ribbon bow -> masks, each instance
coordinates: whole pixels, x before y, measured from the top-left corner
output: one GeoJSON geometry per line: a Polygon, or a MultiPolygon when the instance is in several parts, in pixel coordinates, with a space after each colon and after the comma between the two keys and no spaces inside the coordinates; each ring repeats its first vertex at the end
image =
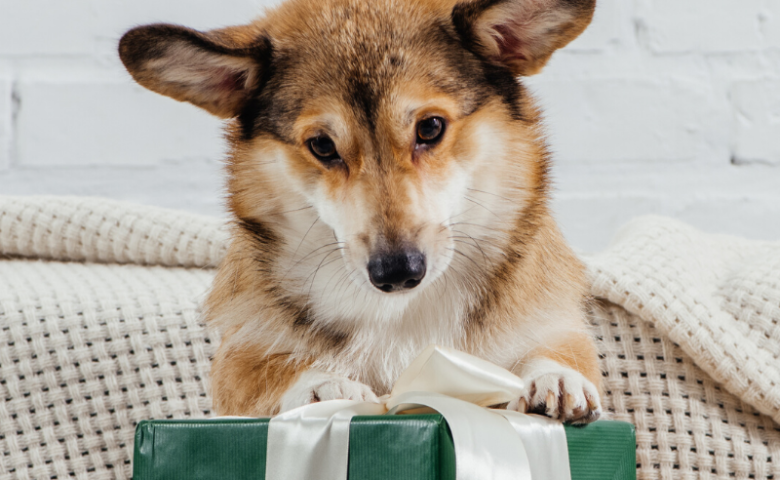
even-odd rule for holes
{"type": "Polygon", "coordinates": [[[383,397],[380,404],[347,400],[335,400],[311,404],[280,414],[269,422],[266,473],[267,480],[346,480],[348,470],[349,426],[352,416],[394,414],[425,407],[435,410],[445,418],[451,431],[455,449],[457,480],[493,479],[498,480],[571,480],[566,437],[562,424],[544,417],[527,415],[503,410],[484,408],[517,400],[524,391],[523,380],[504,369],[484,360],[455,350],[431,345],[399,377],[390,395],[383,397]]]}

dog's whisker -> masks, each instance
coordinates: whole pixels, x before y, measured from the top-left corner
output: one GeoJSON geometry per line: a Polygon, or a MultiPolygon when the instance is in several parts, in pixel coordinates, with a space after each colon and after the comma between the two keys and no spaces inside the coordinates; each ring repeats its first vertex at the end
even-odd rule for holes
{"type": "Polygon", "coordinates": [[[314,207],[310,205],[308,206],[291,210],[281,212],[269,213],[268,216],[279,216],[286,215],[291,213],[295,213],[312,209],[314,208],[314,207]]]}
{"type": "Polygon", "coordinates": [[[301,246],[315,225],[320,219],[320,218],[321,217],[317,216],[305,233],[301,239],[293,254],[291,255],[291,259],[294,260],[301,246]]]}
{"type": "Polygon", "coordinates": [[[483,267],[469,256],[464,253],[459,251],[459,250],[452,248],[448,249],[462,256],[470,261],[476,266],[478,270],[481,270],[483,267]]]}
{"type": "Polygon", "coordinates": [[[468,196],[464,196],[464,199],[473,203],[484,209],[488,212],[494,216],[499,219],[502,219],[502,217],[486,207],[472,198],[468,196]]]}
{"type": "Polygon", "coordinates": [[[473,188],[468,188],[469,191],[472,191],[484,194],[490,195],[506,200],[510,202],[516,202],[516,200],[511,199],[507,197],[503,196],[493,193],[480,190],[473,188]]]}
{"type": "Polygon", "coordinates": [[[295,268],[303,262],[308,258],[313,255],[322,255],[327,252],[320,252],[322,249],[336,245],[343,245],[343,242],[333,242],[328,244],[323,245],[312,251],[310,253],[303,257],[293,265],[287,269],[285,273],[281,278],[281,280],[285,280],[293,269],[295,268]]]}
{"type": "Polygon", "coordinates": [[[311,277],[312,279],[309,285],[309,289],[306,298],[306,304],[309,304],[310,297],[314,282],[317,274],[323,266],[323,264],[327,259],[330,255],[343,249],[343,247],[339,247],[330,251],[325,255],[316,268],[304,281],[304,285],[307,280],[311,277]]]}

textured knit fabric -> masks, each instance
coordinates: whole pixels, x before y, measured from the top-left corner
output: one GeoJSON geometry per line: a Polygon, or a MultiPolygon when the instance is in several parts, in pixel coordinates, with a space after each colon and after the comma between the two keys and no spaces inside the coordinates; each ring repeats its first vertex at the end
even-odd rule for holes
{"type": "Polygon", "coordinates": [[[780,428],[770,417],[760,414],[748,404],[728,392],[697,365],[691,357],[650,323],[609,302],[599,300],[593,319],[598,332],[598,344],[602,357],[601,365],[604,377],[604,406],[612,419],[630,422],[636,426],[637,445],[638,480],[749,479],[780,479],[780,428]]]}
{"type": "Polygon", "coordinates": [[[605,299],[654,324],[660,333],[678,344],[706,372],[728,390],[780,424],[780,243],[753,242],[733,237],[704,234],[685,224],[661,217],[645,217],[624,227],[611,247],[603,254],[594,256],[588,261],[593,277],[592,294],[605,299]]]}
{"type": "Polygon", "coordinates": [[[201,417],[209,413],[207,376],[212,348],[199,320],[197,306],[212,277],[211,273],[190,269],[11,260],[0,262],[0,473],[0,479],[45,479],[56,478],[105,479],[130,478],[134,424],[146,418],[201,417]]]}
{"type": "Polygon", "coordinates": [[[0,197],[0,254],[58,260],[189,267],[216,267],[225,253],[227,234],[220,219],[103,199],[82,197],[0,197]]]}
{"type": "MultiPolygon", "coordinates": [[[[198,309],[215,271],[211,268],[223,255],[226,235],[219,221],[188,214],[95,199],[0,197],[0,272],[0,479],[106,479],[130,477],[134,425],[146,418],[199,418],[211,415],[208,385],[209,361],[218,339],[201,324],[198,309]]],[[[611,417],[636,424],[639,479],[780,478],[780,429],[778,425],[777,378],[780,331],[780,246],[704,234],[672,220],[651,218],[633,222],[605,253],[586,258],[594,280],[594,327],[602,357],[606,395],[603,402],[611,417]]]]}

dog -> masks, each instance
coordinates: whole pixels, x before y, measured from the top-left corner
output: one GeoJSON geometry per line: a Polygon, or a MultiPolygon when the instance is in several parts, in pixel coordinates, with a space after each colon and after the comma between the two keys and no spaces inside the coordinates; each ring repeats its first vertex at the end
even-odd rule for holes
{"type": "Polygon", "coordinates": [[[541,114],[521,79],[540,71],[554,52],[578,36],[592,20],[594,0],[289,0],[249,24],[204,32],[164,23],[130,29],[119,42],[119,56],[134,79],[149,90],[196,105],[226,120],[228,205],[234,219],[228,252],[219,269],[203,310],[207,323],[221,333],[221,343],[213,359],[211,379],[215,412],[223,415],[268,416],[314,402],[335,399],[375,400],[389,391],[398,375],[429,343],[452,347],[501,365],[524,379],[528,390],[505,408],[542,413],[566,422],[588,423],[601,415],[598,356],[587,323],[588,285],[583,266],[564,241],[548,208],[550,156],[543,137],[541,114]]]}

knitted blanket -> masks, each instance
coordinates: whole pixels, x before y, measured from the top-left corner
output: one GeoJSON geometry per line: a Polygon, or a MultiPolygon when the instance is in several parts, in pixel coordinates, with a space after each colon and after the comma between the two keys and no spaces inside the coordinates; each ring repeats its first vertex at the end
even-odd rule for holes
{"type": "MultiPolygon", "coordinates": [[[[0,197],[0,478],[56,478],[105,479],[131,477],[133,426],[145,418],[195,418],[212,415],[208,387],[209,358],[218,339],[200,323],[198,307],[225,250],[227,235],[220,220],[173,211],[90,198],[0,197]]],[[[671,219],[647,217],[628,224],[605,253],[585,257],[593,279],[593,325],[600,351],[606,394],[603,405],[612,417],[637,425],[638,478],[780,478],[780,328],[780,245],[706,234],[671,219]]]]}
{"type": "Polygon", "coordinates": [[[645,217],[633,221],[622,229],[607,252],[586,258],[593,279],[592,294],[622,307],[629,312],[648,322],[682,348],[701,368],[733,394],[780,423],[780,243],[757,242],[721,235],[705,234],[680,222],[660,217],[645,217]]]}

